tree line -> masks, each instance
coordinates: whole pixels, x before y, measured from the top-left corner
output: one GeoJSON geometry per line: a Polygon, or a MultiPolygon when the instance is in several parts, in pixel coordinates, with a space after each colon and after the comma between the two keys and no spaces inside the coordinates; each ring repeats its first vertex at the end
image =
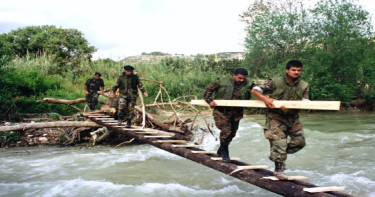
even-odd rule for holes
{"type": "MultiPolygon", "coordinates": [[[[304,64],[303,78],[311,84],[311,100],[340,100],[344,102],[348,102],[354,99],[361,99],[364,107],[370,110],[374,110],[375,90],[375,59],[374,55],[375,48],[373,28],[368,13],[353,1],[345,0],[321,0],[311,8],[306,9],[300,0],[280,0],[278,1],[255,1],[241,16],[242,20],[247,24],[245,42],[245,60],[218,59],[213,56],[198,56],[194,58],[176,57],[169,57],[157,62],[131,62],[142,77],[156,80],[163,81],[172,98],[193,94],[202,97],[203,91],[206,86],[218,78],[229,75],[235,68],[242,67],[248,69],[252,80],[267,79],[284,73],[285,63],[291,59],[300,59],[304,64]]],[[[0,34],[0,103],[0,119],[6,118],[10,114],[14,115],[20,112],[56,112],[64,114],[74,113],[74,109],[64,106],[59,106],[35,102],[44,97],[53,97],[65,99],[73,99],[85,96],[82,90],[85,79],[92,77],[93,73],[99,71],[106,83],[106,87],[111,87],[115,82],[117,76],[121,74],[123,65],[128,63],[126,59],[118,62],[109,59],[91,60],[92,54],[96,51],[95,47],[90,45],[79,30],[58,28],[54,26],[30,26],[17,29],[7,33],[0,34]]],[[[151,103],[159,90],[158,84],[145,83],[147,89],[154,97],[148,98],[151,103]]]]}

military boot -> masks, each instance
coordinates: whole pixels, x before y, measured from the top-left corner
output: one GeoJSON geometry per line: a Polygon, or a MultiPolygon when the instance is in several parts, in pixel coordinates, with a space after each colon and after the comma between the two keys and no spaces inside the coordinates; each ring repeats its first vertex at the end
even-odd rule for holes
{"type": "Polygon", "coordinates": [[[128,128],[132,127],[131,126],[131,119],[127,119],[127,122],[125,127],[128,128]]]}
{"type": "Polygon", "coordinates": [[[119,126],[120,125],[122,124],[122,118],[120,117],[118,117],[117,121],[119,126]]]}
{"type": "Polygon", "coordinates": [[[222,157],[223,153],[222,154],[223,148],[223,147],[221,144],[219,148],[217,151],[217,155],[220,157],[222,157]]]}
{"type": "Polygon", "coordinates": [[[275,170],[273,174],[274,174],[274,176],[280,180],[288,180],[288,176],[284,173],[285,168],[285,164],[282,162],[275,162],[275,170]]]}
{"type": "Polygon", "coordinates": [[[222,154],[222,161],[228,163],[232,162],[231,161],[229,155],[229,151],[228,146],[230,145],[222,145],[223,147],[221,152],[222,154]]]}

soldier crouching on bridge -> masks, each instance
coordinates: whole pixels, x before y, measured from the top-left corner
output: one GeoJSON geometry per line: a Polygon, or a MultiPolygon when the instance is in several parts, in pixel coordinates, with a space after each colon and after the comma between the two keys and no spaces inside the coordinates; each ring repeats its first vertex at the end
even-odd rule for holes
{"type": "Polygon", "coordinates": [[[138,92],[137,88],[139,88],[143,94],[147,97],[149,96],[140,80],[138,75],[134,74],[134,67],[130,66],[131,65],[126,65],[122,74],[118,79],[115,86],[113,86],[112,91],[109,98],[114,98],[115,94],[114,94],[119,88],[119,94],[118,109],[117,116],[119,126],[125,118],[127,120],[126,125],[127,128],[130,128],[131,124],[131,121],[134,116],[134,109],[133,109],[136,104],[136,100],[138,96],[138,92]]]}
{"type": "Polygon", "coordinates": [[[95,110],[98,102],[98,98],[99,96],[98,91],[101,90],[101,93],[103,96],[104,92],[104,81],[100,78],[101,76],[101,74],[97,72],[96,72],[93,78],[87,80],[84,87],[85,90],[86,100],[89,105],[90,110],[95,110]]]}
{"type": "Polygon", "coordinates": [[[251,92],[255,96],[264,102],[267,108],[266,119],[266,124],[264,130],[264,134],[270,143],[270,154],[269,158],[275,163],[275,168],[274,175],[281,180],[286,180],[289,178],[284,174],[285,166],[285,162],[287,158],[287,154],[292,154],[302,149],[306,144],[302,125],[299,120],[299,110],[293,109],[286,109],[283,105],[280,109],[276,109],[273,104],[273,100],[309,100],[309,84],[299,78],[301,74],[303,66],[301,62],[297,60],[291,60],[286,65],[286,74],[283,76],[274,78],[267,81],[263,85],[255,86],[251,92]],[[290,141],[288,143],[288,136],[290,137],[290,141]]]}
{"type": "Polygon", "coordinates": [[[228,147],[233,138],[234,138],[239,127],[239,123],[243,116],[243,107],[221,107],[216,104],[213,100],[249,100],[251,97],[251,93],[252,85],[247,78],[248,74],[247,70],[241,68],[237,68],[233,73],[231,77],[227,77],[222,79],[219,79],[206,87],[204,94],[204,100],[211,106],[209,107],[214,107],[213,115],[214,117],[216,127],[220,129],[220,146],[217,152],[224,162],[231,162],[229,155],[228,147]],[[211,97],[215,93],[214,99],[211,97]]]}

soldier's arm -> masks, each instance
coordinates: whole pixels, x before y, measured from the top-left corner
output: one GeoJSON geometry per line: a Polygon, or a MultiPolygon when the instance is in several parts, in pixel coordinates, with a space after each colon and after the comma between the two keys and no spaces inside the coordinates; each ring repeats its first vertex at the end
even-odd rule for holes
{"type": "Polygon", "coordinates": [[[102,96],[103,94],[104,96],[104,88],[105,84],[104,86],[104,82],[105,81],[101,80],[100,88],[102,96]]]}
{"type": "Polygon", "coordinates": [[[114,98],[115,94],[115,93],[119,87],[120,79],[119,77],[116,83],[112,88],[112,91],[110,95],[110,98],[114,98]]]}
{"type": "Polygon", "coordinates": [[[86,95],[89,94],[88,90],[89,80],[87,80],[84,86],[85,93],[86,95]]]}
{"type": "Polygon", "coordinates": [[[308,86],[303,93],[302,100],[306,101],[304,100],[310,100],[309,97],[310,92],[309,87],[310,86],[308,86]]]}
{"type": "Polygon", "coordinates": [[[274,85],[272,81],[273,80],[269,80],[267,81],[261,85],[255,86],[251,91],[251,92],[254,96],[260,100],[262,100],[265,104],[267,108],[273,109],[274,107],[273,103],[272,103],[274,99],[270,98],[266,93],[272,93],[274,89],[274,85]]]}
{"type": "Polygon", "coordinates": [[[216,106],[215,103],[212,98],[213,93],[217,91],[220,85],[220,81],[218,80],[214,82],[209,85],[205,88],[204,96],[204,100],[212,107],[212,106],[216,106]]]}
{"type": "Polygon", "coordinates": [[[148,93],[147,92],[145,87],[139,78],[138,76],[138,85],[137,86],[145,96],[145,97],[149,97],[148,93]]]}

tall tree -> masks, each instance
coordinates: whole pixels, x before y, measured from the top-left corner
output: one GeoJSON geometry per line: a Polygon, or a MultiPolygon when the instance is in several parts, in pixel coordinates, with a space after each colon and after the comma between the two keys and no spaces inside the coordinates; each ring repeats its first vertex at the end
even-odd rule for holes
{"type": "Polygon", "coordinates": [[[51,25],[44,26],[30,26],[11,31],[2,41],[1,39],[2,45],[7,46],[11,45],[10,55],[15,55],[21,57],[29,56],[33,57],[41,55],[51,55],[57,63],[64,65],[68,63],[77,63],[79,60],[84,59],[90,60],[93,52],[95,52],[95,47],[89,45],[88,41],[84,38],[82,33],[75,29],[69,29],[57,28],[51,25]]]}
{"type": "Polygon", "coordinates": [[[242,16],[243,20],[248,24],[245,45],[247,50],[245,62],[253,75],[262,78],[267,78],[282,73],[286,61],[292,59],[300,59],[305,64],[304,78],[308,80],[312,87],[312,99],[318,99],[332,98],[347,101],[358,96],[362,96],[374,90],[375,83],[373,79],[375,57],[371,54],[375,51],[373,33],[368,12],[350,0],[321,0],[311,9],[304,9],[302,1],[284,0],[278,1],[255,1],[242,16]]]}

